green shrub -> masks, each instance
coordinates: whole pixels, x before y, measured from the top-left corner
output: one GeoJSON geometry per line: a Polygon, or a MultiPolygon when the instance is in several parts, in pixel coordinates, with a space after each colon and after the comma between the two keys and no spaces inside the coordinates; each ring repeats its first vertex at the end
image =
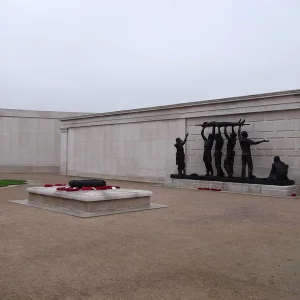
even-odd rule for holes
{"type": "Polygon", "coordinates": [[[11,185],[18,185],[24,184],[28,183],[24,180],[16,180],[6,179],[2,179],[4,180],[0,180],[0,187],[5,187],[11,185]]]}

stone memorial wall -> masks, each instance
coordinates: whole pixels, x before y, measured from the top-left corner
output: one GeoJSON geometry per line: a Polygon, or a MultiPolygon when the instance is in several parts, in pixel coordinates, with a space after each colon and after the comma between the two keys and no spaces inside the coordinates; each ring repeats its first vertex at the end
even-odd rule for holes
{"type": "Polygon", "coordinates": [[[59,173],[60,165],[60,119],[65,117],[82,115],[82,113],[54,112],[21,110],[0,109],[0,173],[16,173],[39,172],[55,172],[59,173]]]}
{"type": "MultiPolygon", "coordinates": [[[[67,118],[62,120],[61,127],[61,164],[60,169],[62,174],[89,176],[103,176],[107,178],[161,182],[171,174],[177,172],[175,157],[176,150],[174,146],[176,137],[184,138],[186,131],[189,135],[185,146],[186,160],[186,173],[205,174],[205,168],[202,158],[203,152],[203,141],[201,137],[201,127],[195,125],[205,122],[214,121],[231,121],[236,122],[240,119],[245,119],[249,125],[245,127],[251,139],[268,139],[270,143],[265,143],[252,147],[252,153],[254,168],[254,174],[261,177],[268,177],[274,156],[279,155],[283,161],[289,165],[289,177],[300,184],[300,90],[291,91],[222,99],[149,108],[67,118]]],[[[240,176],[241,168],[240,146],[237,141],[234,175],[240,176]]],[[[225,156],[226,144],[223,149],[223,157],[225,156]]]]}
{"type": "Polygon", "coordinates": [[[184,134],[185,126],[185,120],[173,120],[116,124],[97,126],[87,126],[74,128],[70,128],[62,131],[62,141],[61,174],[89,176],[97,176],[102,175],[106,178],[117,178],[122,179],[160,181],[165,177],[167,172],[171,173],[174,169],[174,137],[179,133],[184,134]]]}

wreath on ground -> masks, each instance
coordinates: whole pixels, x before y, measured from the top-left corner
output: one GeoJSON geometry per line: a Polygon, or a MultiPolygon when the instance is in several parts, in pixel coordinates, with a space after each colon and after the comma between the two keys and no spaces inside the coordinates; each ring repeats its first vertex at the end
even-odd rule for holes
{"type": "Polygon", "coordinates": [[[56,190],[59,191],[65,191],[69,192],[76,191],[85,191],[102,190],[117,189],[121,188],[118,186],[114,186],[106,185],[106,183],[104,180],[92,179],[90,180],[71,180],[68,185],[64,184],[45,184],[44,187],[57,187],[56,190]]]}

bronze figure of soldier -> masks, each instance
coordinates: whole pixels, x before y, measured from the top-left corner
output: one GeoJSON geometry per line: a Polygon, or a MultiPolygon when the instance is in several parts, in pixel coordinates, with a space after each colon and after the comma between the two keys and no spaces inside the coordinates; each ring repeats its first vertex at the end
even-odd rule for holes
{"type": "Polygon", "coordinates": [[[179,138],[176,138],[176,144],[174,145],[176,148],[177,149],[176,154],[176,164],[178,168],[178,174],[182,175],[183,173],[185,176],[186,172],[186,169],[185,171],[186,166],[185,163],[185,159],[184,146],[187,140],[188,134],[187,132],[183,141],[179,138]]]}
{"type": "Polygon", "coordinates": [[[243,180],[245,177],[246,166],[248,166],[248,178],[251,179],[255,178],[255,176],[253,176],[253,165],[251,153],[251,145],[256,145],[260,144],[264,142],[270,142],[267,140],[263,140],[255,142],[252,140],[248,138],[248,133],[245,131],[241,131],[241,127],[243,126],[245,121],[244,121],[239,125],[238,136],[242,152],[242,172],[241,176],[243,180]]]}
{"type": "Polygon", "coordinates": [[[227,139],[227,149],[226,156],[224,162],[224,167],[228,175],[228,177],[232,178],[233,176],[233,169],[235,153],[234,149],[236,144],[237,139],[237,135],[235,131],[234,130],[234,126],[232,126],[232,131],[230,135],[228,135],[227,129],[227,125],[224,129],[224,134],[227,139]]]}
{"type": "Polygon", "coordinates": [[[212,175],[213,176],[214,174],[212,166],[212,157],[211,152],[213,145],[215,137],[215,126],[213,126],[212,133],[208,135],[207,139],[204,134],[204,129],[205,131],[206,126],[204,125],[201,132],[201,135],[204,141],[204,149],[203,160],[205,164],[206,170],[206,176],[212,175]]]}
{"type": "Polygon", "coordinates": [[[224,143],[224,142],[220,129],[219,125],[217,134],[215,134],[215,153],[214,151],[215,164],[217,172],[217,176],[223,177],[224,175],[224,173],[222,169],[222,150],[224,143]]]}
{"type": "Polygon", "coordinates": [[[288,174],[288,170],[289,166],[283,162],[281,161],[279,156],[275,156],[274,159],[274,163],[272,164],[272,168],[269,177],[269,179],[273,181],[282,181],[289,180],[287,176],[288,174]]]}

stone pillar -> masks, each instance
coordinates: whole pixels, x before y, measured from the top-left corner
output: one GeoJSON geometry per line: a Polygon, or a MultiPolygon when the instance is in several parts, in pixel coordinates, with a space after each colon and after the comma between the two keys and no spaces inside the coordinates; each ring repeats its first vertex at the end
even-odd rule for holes
{"type": "Polygon", "coordinates": [[[68,159],[68,129],[61,129],[61,146],[60,165],[60,174],[63,175],[67,175],[68,159]]]}

